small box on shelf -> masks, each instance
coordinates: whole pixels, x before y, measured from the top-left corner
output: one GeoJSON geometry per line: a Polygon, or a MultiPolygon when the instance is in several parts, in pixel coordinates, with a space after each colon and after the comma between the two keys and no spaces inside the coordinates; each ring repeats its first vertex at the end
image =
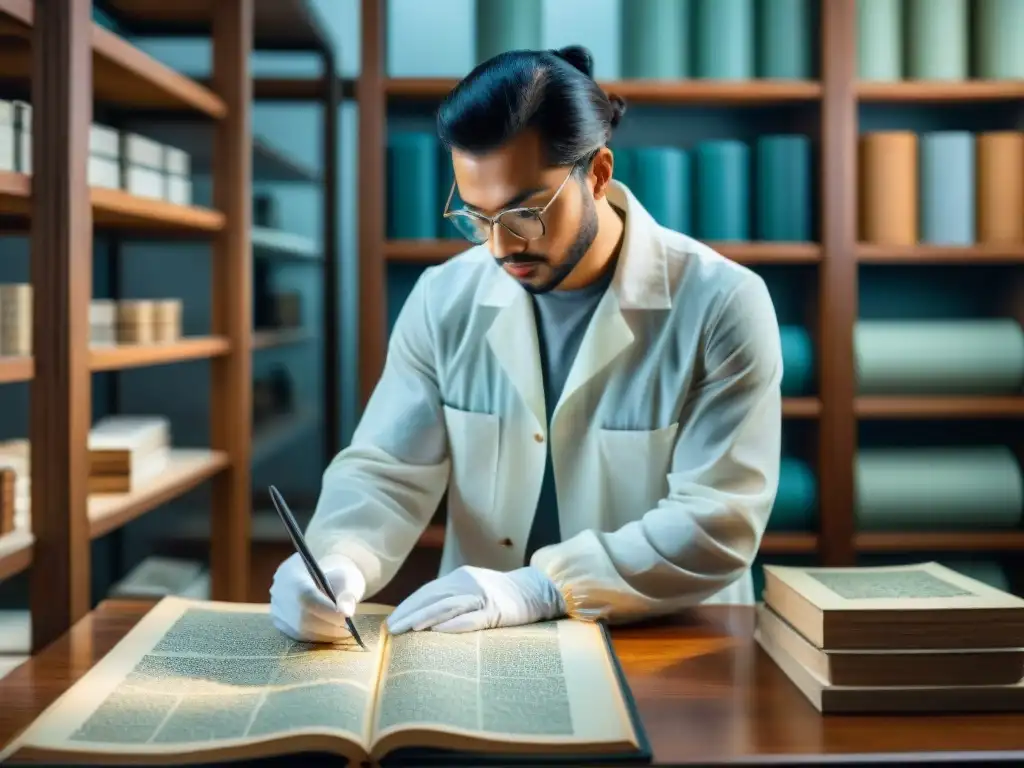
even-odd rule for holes
{"type": "Polygon", "coordinates": [[[117,344],[117,309],[115,301],[107,299],[91,300],[90,307],[90,346],[111,346],[117,344]]]}
{"type": "Polygon", "coordinates": [[[114,189],[121,189],[120,161],[121,153],[121,136],[117,130],[106,126],[94,123],[91,127],[90,132],[88,175],[88,183],[92,186],[114,189]]]}
{"type": "Polygon", "coordinates": [[[125,191],[142,197],[163,198],[165,191],[163,146],[159,143],[135,133],[125,133],[124,138],[124,150],[122,170],[122,180],[125,191]]]}
{"type": "Polygon", "coordinates": [[[0,356],[28,356],[32,354],[32,324],[33,320],[32,299],[32,284],[17,283],[15,284],[0,284],[0,356]]]}
{"type": "Polygon", "coordinates": [[[126,493],[153,479],[165,469],[169,460],[171,441],[169,421],[163,416],[108,416],[97,422],[90,431],[88,440],[89,458],[89,493],[126,493]]]}
{"type": "Polygon", "coordinates": [[[182,301],[175,299],[154,300],[150,298],[141,300],[122,300],[117,302],[116,319],[117,338],[120,343],[131,344],[149,344],[173,342],[181,338],[182,301]]]}
{"type": "Polygon", "coordinates": [[[192,205],[192,185],[190,173],[191,167],[190,156],[185,152],[177,148],[165,145],[164,167],[166,172],[166,187],[165,196],[168,202],[179,205],[192,205]]]}

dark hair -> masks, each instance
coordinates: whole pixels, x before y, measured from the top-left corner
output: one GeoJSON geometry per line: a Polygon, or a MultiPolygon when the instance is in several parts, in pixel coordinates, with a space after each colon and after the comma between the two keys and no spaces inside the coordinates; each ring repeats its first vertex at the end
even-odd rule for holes
{"type": "Polygon", "coordinates": [[[446,96],[437,113],[437,134],[447,150],[454,148],[473,153],[489,151],[503,145],[526,129],[537,129],[547,149],[547,159],[550,164],[566,166],[589,161],[600,148],[607,145],[626,108],[624,99],[606,95],[592,77],[592,56],[583,46],[569,46],[558,50],[515,50],[501,53],[477,66],[446,96]]]}

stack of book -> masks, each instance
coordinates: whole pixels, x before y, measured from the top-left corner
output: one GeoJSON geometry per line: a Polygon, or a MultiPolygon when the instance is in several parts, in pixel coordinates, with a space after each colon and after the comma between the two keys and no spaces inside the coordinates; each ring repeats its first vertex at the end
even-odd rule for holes
{"type": "Polygon", "coordinates": [[[176,299],[146,300],[121,300],[116,303],[116,335],[118,342],[126,344],[149,344],[174,342],[182,337],[182,302],[176,299]]]}
{"type": "Polygon", "coordinates": [[[938,564],[930,562],[910,565],[850,568],[808,568],[765,566],[764,602],[757,606],[756,642],[820,712],[899,712],[1000,711],[1024,709],[1024,600],[938,564]]]}
{"type": "Polygon", "coordinates": [[[91,430],[88,439],[89,461],[89,493],[125,493],[137,490],[139,486],[151,481],[167,467],[171,445],[169,421],[163,416],[108,416],[96,423],[91,430]]]}
{"type": "Polygon", "coordinates": [[[28,356],[32,354],[32,331],[33,317],[32,302],[33,294],[31,284],[2,284],[0,288],[0,355],[9,356],[28,356]]]}

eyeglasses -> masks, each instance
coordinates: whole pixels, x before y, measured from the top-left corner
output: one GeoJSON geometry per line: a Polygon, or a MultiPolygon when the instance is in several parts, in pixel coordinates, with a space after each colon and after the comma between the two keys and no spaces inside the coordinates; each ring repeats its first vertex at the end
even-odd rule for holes
{"type": "Polygon", "coordinates": [[[492,217],[464,208],[453,211],[448,210],[456,188],[454,181],[445,205],[443,217],[452,222],[461,234],[473,243],[480,244],[487,242],[495,225],[500,225],[513,236],[525,241],[535,240],[544,236],[546,229],[543,216],[565,186],[575,169],[574,165],[559,186],[550,200],[542,207],[519,207],[507,209],[492,217]]]}

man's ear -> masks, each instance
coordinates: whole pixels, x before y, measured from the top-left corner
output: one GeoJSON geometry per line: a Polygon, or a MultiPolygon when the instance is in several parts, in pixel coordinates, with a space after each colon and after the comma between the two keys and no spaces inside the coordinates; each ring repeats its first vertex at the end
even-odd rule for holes
{"type": "Polygon", "coordinates": [[[592,161],[589,174],[593,187],[593,193],[595,200],[601,199],[606,195],[609,184],[613,176],[614,161],[612,152],[606,147],[602,147],[597,153],[592,161]]]}

